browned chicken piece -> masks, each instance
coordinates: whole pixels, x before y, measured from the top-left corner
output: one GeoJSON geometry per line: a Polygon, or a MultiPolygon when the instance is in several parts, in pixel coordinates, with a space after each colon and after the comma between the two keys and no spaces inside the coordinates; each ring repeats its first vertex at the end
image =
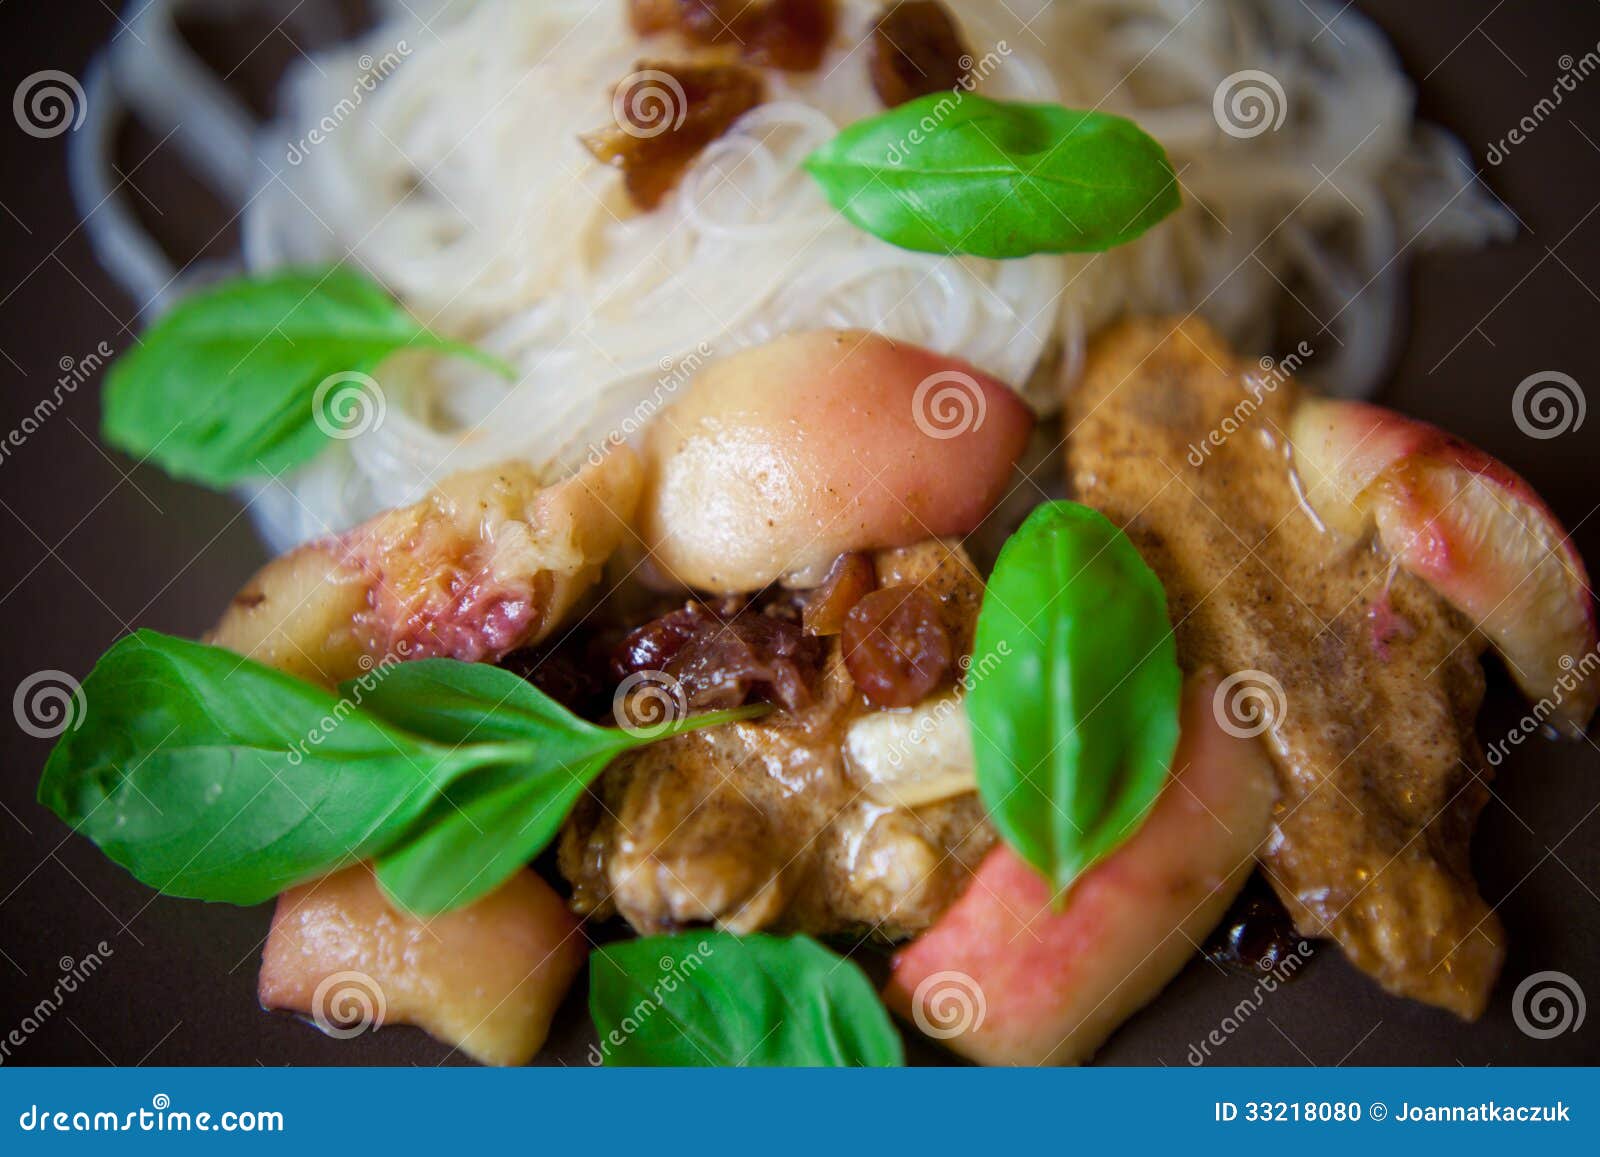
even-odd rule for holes
{"type": "Polygon", "coordinates": [[[1483,757],[1472,726],[1485,687],[1479,657],[1485,643],[1464,614],[1366,540],[1350,542],[1330,533],[1302,498],[1286,435],[1298,396],[1293,381],[1250,383],[1256,367],[1235,357],[1203,324],[1153,320],[1124,324],[1097,342],[1085,381],[1067,402],[1069,493],[1120,523],[1165,584],[1186,672],[1212,666],[1243,675],[1217,709],[1234,710],[1236,726],[1267,729],[1282,791],[1261,865],[1303,934],[1334,936],[1354,963],[1391,991],[1473,1018],[1481,1013],[1503,958],[1502,926],[1481,897],[1470,872],[1467,844],[1488,793],[1483,757]]]}
{"type": "Polygon", "coordinates": [[[598,580],[605,562],[624,540],[641,490],[642,468],[633,452],[621,447],[567,480],[547,487],[528,464],[510,463],[451,476],[421,502],[383,513],[342,535],[308,543],[269,563],[240,591],[207,639],[304,679],[332,686],[384,660],[444,656],[473,661],[493,661],[546,637],[598,580]]]}
{"type": "MultiPolygon", "coordinates": [[[[563,831],[559,866],[574,886],[573,905],[580,913],[605,916],[618,912],[645,935],[692,923],[711,922],[740,933],[768,927],[822,934],[866,929],[895,940],[925,928],[959,894],[994,837],[974,790],[963,712],[949,685],[923,705],[921,729],[910,734],[919,710],[889,714],[871,709],[852,682],[835,638],[829,638],[826,662],[807,707],[699,732],[652,745],[613,764],[563,831]]],[[[933,599],[958,653],[967,654],[983,585],[960,546],[932,541],[874,555],[879,586],[912,585],[933,599]]]]}

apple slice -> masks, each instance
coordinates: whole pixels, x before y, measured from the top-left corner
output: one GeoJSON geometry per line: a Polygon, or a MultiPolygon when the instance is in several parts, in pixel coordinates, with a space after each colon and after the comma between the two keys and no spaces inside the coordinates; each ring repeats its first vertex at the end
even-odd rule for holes
{"type": "Polygon", "coordinates": [[[420,502],[383,513],[340,536],[309,543],[267,564],[237,595],[207,639],[304,679],[331,686],[385,661],[443,656],[470,661],[494,661],[547,635],[599,578],[603,564],[631,533],[628,525],[638,501],[643,468],[631,449],[620,447],[566,480],[546,487],[533,468],[519,461],[453,475],[420,502]]]}
{"type": "Polygon", "coordinates": [[[333,1036],[348,1036],[389,1023],[413,1024],[487,1065],[521,1065],[531,1060],[546,1039],[551,1019],[588,953],[577,921],[556,893],[531,871],[523,870],[489,895],[467,907],[423,921],[395,909],[386,901],[368,867],[360,864],[281,894],[263,955],[258,992],[263,1007],[304,1013],[333,1036]]]}
{"type": "Polygon", "coordinates": [[[799,582],[819,581],[826,566],[842,553],[903,546],[929,538],[970,533],[1003,497],[1033,425],[1032,413],[1011,389],[960,361],[873,334],[853,331],[816,331],[789,335],[712,363],[695,376],[686,395],[655,420],[646,439],[647,477],[641,529],[654,562],[668,577],[690,587],[717,592],[750,592],[787,576],[799,582]]]}
{"type": "Polygon", "coordinates": [[[1052,909],[1048,883],[1004,844],[989,852],[965,894],[925,933],[897,956],[884,996],[892,1009],[958,1053],[983,1064],[1071,1065],[1088,1059],[1120,1023],[1154,997],[1191,959],[1198,941],[1216,924],[1251,872],[1256,849],[1268,834],[1276,791],[1272,765],[1258,741],[1224,732],[1214,715],[1215,678],[1192,678],[1186,683],[1181,711],[1182,732],[1169,782],[1136,835],[1074,883],[1060,912],[1052,909]]]}
{"type": "Polygon", "coordinates": [[[1428,424],[1370,404],[1305,397],[1292,414],[1290,434],[1309,505],[1332,531],[1357,539],[1375,527],[1382,547],[1404,568],[1426,582],[1477,626],[1505,661],[1518,685],[1531,700],[1549,703],[1549,721],[1576,735],[1584,731],[1600,697],[1600,680],[1592,673],[1597,642],[1593,597],[1585,567],[1559,522],[1526,481],[1488,454],[1428,424]]]}

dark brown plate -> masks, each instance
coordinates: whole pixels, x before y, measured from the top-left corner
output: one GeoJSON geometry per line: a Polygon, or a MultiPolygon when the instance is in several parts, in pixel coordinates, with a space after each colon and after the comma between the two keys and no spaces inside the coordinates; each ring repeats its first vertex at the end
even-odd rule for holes
{"type": "MultiPolygon", "coordinates": [[[[392,1028],[341,1043],[255,1005],[255,971],[269,912],[161,899],[134,882],[35,803],[32,792],[49,745],[6,723],[0,797],[0,1059],[24,1063],[209,1064],[436,1064],[462,1061],[415,1029],[392,1028]],[[2,1043],[52,992],[61,973],[105,941],[101,968],[15,1043],[2,1043]]],[[[1210,1064],[1568,1064],[1600,1061],[1600,1012],[1575,1031],[1540,1040],[1519,1031],[1510,1008],[1517,982],[1539,970],[1561,970],[1600,1000],[1600,749],[1593,743],[1522,745],[1499,768],[1474,848],[1479,880],[1507,925],[1511,952],[1486,1016],[1475,1026],[1383,994],[1324,947],[1296,982],[1253,1006],[1252,983],[1197,959],[1152,1006],[1125,1025],[1100,1055],[1104,1063],[1185,1065],[1206,1035],[1237,1019],[1210,1064]]],[[[1525,223],[1515,243],[1471,255],[1425,258],[1413,271],[1411,339],[1383,400],[1479,443],[1528,477],[1570,528],[1590,564],[1600,564],[1600,416],[1550,441],[1524,437],[1511,420],[1511,391],[1531,373],[1559,369],[1600,394],[1600,77],[1590,77],[1485,179],[1525,223]]],[[[60,411],[0,461],[0,694],[45,668],[83,675],[100,652],[133,625],[197,634],[263,557],[239,506],[103,451],[96,443],[98,381],[67,395],[60,411]]],[[[95,265],[67,193],[62,140],[34,140],[8,121],[1,128],[0,431],[16,429],[70,363],[88,356],[102,340],[121,351],[136,332],[129,304],[95,265]]],[[[1360,4],[1390,32],[1421,91],[1422,113],[1458,132],[1479,158],[1547,94],[1571,58],[1598,51],[1600,7],[1566,0],[1397,0],[1360,4]]],[[[82,75],[92,50],[118,30],[105,4],[0,4],[4,95],[41,68],[82,75]]],[[[126,160],[158,232],[181,252],[226,253],[234,236],[170,168],[158,142],[133,139],[126,160]]],[[[581,1065],[590,1035],[581,993],[572,994],[542,1060],[581,1065]]],[[[1486,739],[1506,735],[1525,709],[1497,667],[1479,725],[1486,739]]],[[[259,92],[259,55],[286,48],[268,32],[221,43],[259,92]]]]}

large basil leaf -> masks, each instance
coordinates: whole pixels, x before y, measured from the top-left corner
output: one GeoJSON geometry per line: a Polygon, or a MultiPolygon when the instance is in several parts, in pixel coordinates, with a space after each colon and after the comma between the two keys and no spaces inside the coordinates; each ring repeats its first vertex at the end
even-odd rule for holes
{"type": "MultiPolygon", "coordinates": [[[[395,667],[378,679],[355,680],[343,689],[368,710],[419,735],[449,745],[540,738],[528,760],[478,773],[450,786],[408,835],[384,852],[375,862],[378,881],[391,898],[412,912],[427,915],[462,906],[492,890],[549,844],[581,794],[618,754],[651,741],[620,730],[597,727],[578,719],[527,681],[494,666],[425,659],[395,667]]],[[[766,708],[754,706],[672,721],[659,735],[665,736],[757,714],[766,708]]]]}
{"type": "MultiPolygon", "coordinates": [[[[423,328],[376,284],[351,270],[333,269],[281,271],[264,277],[232,280],[181,302],[143,335],[139,344],[118,360],[107,374],[102,429],[105,439],[131,455],[154,460],[173,475],[217,487],[291,468],[313,457],[341,425],[335,414],[314,413],[318,387],[338,373],[369,374],[385,357],[401,349],[439,350],[475,358],[510,376],[512,369],[464,344],[444,339],[423,328]]],[[[351,401],[374,412],[385,400],[365,395],[351,401]]],[[[324,410],[335,405],[325,395],[324,410]]]]}
{"type": "MultiPolygon", "coordinates": [[[[57,742],[40,781],[39,799],[142,881],[170,895],[243,904],[262,902],[295,883],[359,859],[376,858],[380,882],[397,902],[421,914],[463,906],[497,886],[547,845],[577,797],[617,754],[653,740],[588,724],[506,670],[440,658],[380,669],[344,686],[342,698],[225,650],[142,630],[114,644],[82,684],[84,708],[57,742]]],[[[675,734],[762,712],[759,706],[674,720],[660,735],[675,734]]]]}
{"type": "Polygon", "coordinates": [[[706,932],[623,941],[601,948],[590,956],[590,1009],[599,1037],[598,1054],[608,1066],[895,1066],[904,1063],[901,1040],[867,978],[858,967],[803,935],[785,939],[706,932]]]}
{"type": "Polygon", "coordinates": [[[966,697],[982,800],[1005,841],[1061,891],[1135,832],[1165,784],[1178,737],[1181,678],[1162,585],[1125,535],[1098,512],[1071,502],[1052,502],[1038,507],[1002,548],[986,591],[975,634],[972,681],[966,697]]]}
{"type": "Polygon", "coordinates": [[[852,125],[811,155],[805,164],[834,206],[860,228],[903,249],[1009,259],[1039,253],[1104,250],[1132,240],[1176,209],[1181,202],[1176,177],[1160,144],[1125,118],[1046,104],[1000,102],[968,94],[933,93],[852,125]]]}
{"type": "Polygon", "coordinates": [[[469,771],[526,756],[525,744],[487,743],[448,748],[391,727],[323,690],[228,651],[144,630],[116,642],[83,682],[83,716],[63,733],[46,764],[39,790],[39,800],[143,882],[170,895],[243,904],[260,903],[306,878],[367,856],[403,833],[451,782],[469,771]]]}

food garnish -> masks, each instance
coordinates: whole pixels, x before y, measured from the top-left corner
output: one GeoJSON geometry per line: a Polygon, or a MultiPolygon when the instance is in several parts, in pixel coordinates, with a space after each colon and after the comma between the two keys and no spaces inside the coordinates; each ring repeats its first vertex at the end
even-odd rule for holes
{"type": "Polygon", "coordinates": [[[932,93],[849,126],[808,158],[805,165],[836,209],[864,230],[903,249],[1010,259],[1040,253],[1100,251],[1131,241],[1179,207],[1178,181],[1161,145],[1126,118],[1054,105],[997,101],[969,94],[932,93]]]}
{"type": "Polygon", "coordinates": [[[578,139],[596,159],[622,171],[624,188],[635,205],[644,210],[654,209],[673,188],[699,152],[718,137],[744,113],[766,100],[764,81],[759,71],[734,63],[690,64],[643,60],[615,87],[612,104],[615,124],[583,135],[578,139]]]}
{"type": "Polygon", "coordinates": [[[971,724],[980,796],[1004,840],[1049,881],[1059,898],[1081,873],[1133,836],[1163,788],[1178,738],[1181,677],[1162,584],[1124,534],[1098,512],[1073,502],[1052,502],[1039,506],[1002,548],[987,587],[974,642],[973,667],[984,674],[970,679],[966,707],[971,724]]]}
{"type": "Polygon", "coordinates": [[[870,35],[868,63],[874,90],[887,107],[894,107],[920,96],[937,92],[951,93],[968,82],[972,58],[953,16],[940,0],[904,0],[887,5],[870,35]]]}
{"type": "Polygon", "coordinates": [[[348,420],[345,407],[379,405],[378,398],[345,396],[344,390],[371,391],[360,379],[390,355],[404,349],[449,353],[476,360],[514,381],[515,369],[470,345],[438,336],[424,327],[375,282],[343,267],[291,270],[229,281],[185,300],[143,334],[140,343],[116,361],[107,375],[102,426],[104,440],[132,455],[154,461],[173,475],[219,489],[248,478],[277,474],[311,459],[348,420]]]}
{"type": "Polygon", "coordinates": [[[630,23],[641,36],[676,30],[694,45],[730,45],[751,62],[787,71],[804,71],[817,68],[833,34],[836,20],[835,0],[628,0],[630,23]]]}
{"type": "Polygon", "coordinates": [[[600,1038],[599,1052],[604,1064],[644,1066],[897,1066],[903,1063],[902,1041],[861,969],[803,934],[784,939],[763,935],[691,933],[618,942],[596,950],[590,958],[590,1010],[600,1038]]]}
{"type": "Polygon", "coordinates": [[[895,586],[874,591],[860,599],[845,616],[841,637],[844,662],[856,684],[868,701],[876,707],[901,708],[913,706],[941,685],[952,670],[956,657],[950,636],[942,621],[939,606],[928,596],[911,586],[895,586]]]}
{"type": "Polygon", "coordinates": [[[640,734],[589,725],[507,670],[452,660],[423,660],[373,672],[347,687],[343,698],[222,649],[142,629],[112,645],[82,684],[85,709],[55,745],[40,782],[39,800],[142,882],[168,895],[248,905],[271,899],[285,888],[360,859],[376,857],[379,880],[394,901],[422,915],[470,903],[516,872],[553,837],[571,804],[613,757],[659,738],[758,714],[761,706],[671,720],[640,734]]]}

